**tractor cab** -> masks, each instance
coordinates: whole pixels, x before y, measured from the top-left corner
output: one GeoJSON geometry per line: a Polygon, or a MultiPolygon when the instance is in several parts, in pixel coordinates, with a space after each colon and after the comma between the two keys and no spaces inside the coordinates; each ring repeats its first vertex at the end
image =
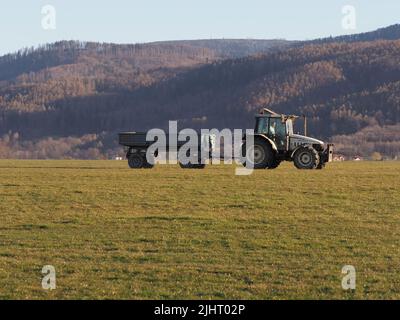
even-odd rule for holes
{"type": "Polygon", "coordinates": [[[289,148],[289,137],[293,135],[293,121],[296,116],[288,116],[280,115],[274,112],[264,108],[260,114],[256,115],[256,122],[255,133],[257,134],[264,135],[270,139],[275,142],[278,151],[287,151],[289,148]]]}

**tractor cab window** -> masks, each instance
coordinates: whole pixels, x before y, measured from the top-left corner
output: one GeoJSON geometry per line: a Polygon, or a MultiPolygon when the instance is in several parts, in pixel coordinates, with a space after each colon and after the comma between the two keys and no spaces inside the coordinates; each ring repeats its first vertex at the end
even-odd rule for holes
{"type": "Polygon", "coordinates": [[[284,121],[283,123],[281,118],[270,118],[269,130],[269,134],[270,138],[274,140],[277,145],[278,149],[284,149],[286,144],[286,124],[284,121]]]}
{"type": "Polygon", "coordinates": [[[257,133],[264,134],[268,134],[268,118],[258,118],[258,124],[256,129],[257,133]]]}

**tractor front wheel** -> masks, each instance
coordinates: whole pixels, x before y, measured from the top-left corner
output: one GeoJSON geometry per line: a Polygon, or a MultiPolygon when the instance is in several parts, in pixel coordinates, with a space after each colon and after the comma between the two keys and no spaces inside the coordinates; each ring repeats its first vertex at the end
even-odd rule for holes
{"type": "Polygon", "coordinates": [[[320,162],[320,159],[318,153],[313,147],[309,146],[304,146],[297,150],[293,158],[295,167],[299,169],[315,169],[319,166],[320,162]]]}
{"type": "Polygon", "coordinates": [[[327,163],[320,162],[318,166],[317,167],[318,170],[321,170],[325,168],[326,164],[327,163]]]}

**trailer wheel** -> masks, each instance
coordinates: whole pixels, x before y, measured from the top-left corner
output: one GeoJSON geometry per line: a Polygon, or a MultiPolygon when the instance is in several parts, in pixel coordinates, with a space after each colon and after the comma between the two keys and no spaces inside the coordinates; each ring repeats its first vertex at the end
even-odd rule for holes
{"type": "Polygon", "coordinates": [[[298,149],[293,157],[294,163],[297,169],[315,169],[319,166],[320,162],[320,159],[318,153],[313,147],[309,146],[304,146],[298,149]]]}
{"type": "Polygon", "coordinates": [[[193,169],[205,169],[206,165],[207,164],[195,164],[197,165],[193,165],[193,169]]]}
{"type": "Polygon", "coordinates": [[[180,162],[179,161],[179,166],[183,169],[205,169],[206,165],[204,164],[191,164],[193,163],[184,164],[180,162]]]}
{"type": "Polygon", "coordinates": [[[180,168],[185,169],[191,169],[192,167],[190,163],[186,164],[184,164],[180,162],[179,163],[180,168]]]}
{"type": "Polygon", "coordinates": [[[152,169],[154,166],[155,160],[154,156],[149,156],[152,158],[147,159],[145,156],[145,158],[143,166],[143,168],[148,169],[152,169]],[[148,161],[149,159],[150,161],[150,162],[148,161]]]}
{"type": "Polygon", "coordinates": [[[144,167],[145,161],[143,157],[139,154],[131,154],[128,159],[128,163],[130,168],[135,169],[139,169],[143,167],[144,167]]]}
{"type": "Polygon", "coordinates": [[[151,169],[154,168],[154,165],[151,164],[146,161],[144,165],[143,164],[143,168],[147,169],[151,169]]]}

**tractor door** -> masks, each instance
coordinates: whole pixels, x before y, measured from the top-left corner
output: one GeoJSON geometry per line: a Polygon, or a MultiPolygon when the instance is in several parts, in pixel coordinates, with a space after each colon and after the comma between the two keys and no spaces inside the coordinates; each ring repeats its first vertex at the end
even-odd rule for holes
{"type": "Polygon", "coordinates": [[[268,133],[269,138],[273,140],[276,144],[278,150],[286,151],[287,149],[287,140],[286,123],[280,118],[272,118],[272,116],[269,120],[269,135],[268,133]]]}

